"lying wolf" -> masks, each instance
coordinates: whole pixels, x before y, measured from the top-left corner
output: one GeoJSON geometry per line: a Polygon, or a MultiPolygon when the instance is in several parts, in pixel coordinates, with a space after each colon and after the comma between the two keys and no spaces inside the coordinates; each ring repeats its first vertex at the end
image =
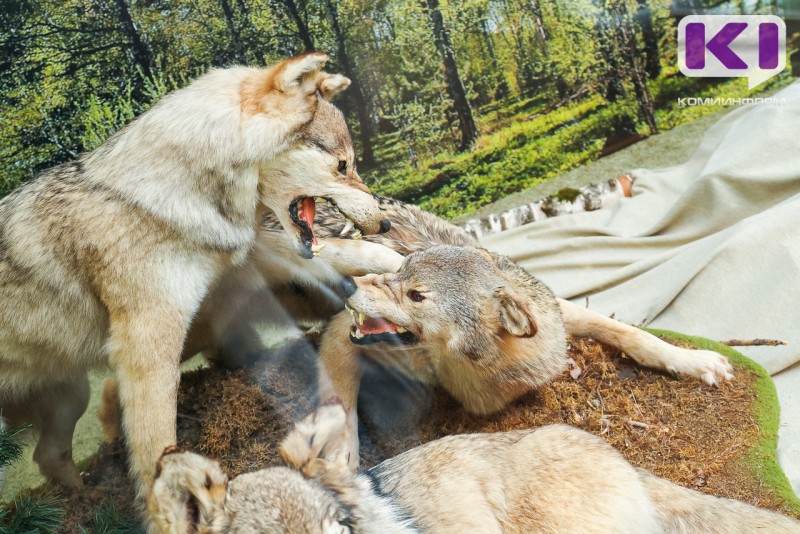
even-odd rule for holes
{"type": "Polygon", "coordinates": [[[236,477],[230,482],[215,461],[173,448],[163,454],[148,505],[151,517],[164,534],[209,533],[253,534],[263,532],[308,533],[460,533],[464,532],[657,533],[749,534],[753,532],[787,533],[800,531],[800,522],[733,500],[713,497],[679,486],[633,466],[601,438],[562,424],[531,430],[451,436],[414,448],[356,476],[350,471],[341,433],[347,433],[346,416],[341,405],[326,405],[297,425],[281,445],[281,454],[290,467],[274,467],[236,477]]]}
{"type": "MultiPolygon", "coordinates": [[[[481,414],[496,412],[518,397],[555,378],[566,366],[566,334],[593,338],[619,348],[642,365],[678,375],[693,376],[713,385],[732,377],[732,368],[725,357],[711,351],[682,349],[664,342],[648,333],[553,296],[546,286],[504,257],[479,249],[477,243],[463,230],[415,207],[380,197],[381,210],[392,223],[390,232],[366,237],[336,214],[335,207],[320,203],[313,229],[323,247],[316,258],[307,263],[290,252],[292,246],[275,217],[265,216],[249,268],[275,288],[287,283],[339,285],[342,275],[365,275],[345,282],[348,310],[333,316],[323,336],[320,351],[320,401],[340,397],[348,411],[351,437],[350,456],[354,468],[358,461],[356,401],[358,397],[362,357],[370,358],[427,384],[440,384],[471,412],[481,414]],[[260,250],[284,253],[259,254],[260,250]]],[[[230,296],[238,292],[231,288],[247,279],[240,274],[228,278],[230,296]]],[[[237,299],[216,302],[217,310],[233,305],[237,299]]],[[[318,291],[311,307],[319,307],[325,298],[318,291]]],[[[287,308],[298,309],[297,302],[287,302],[287,308]]]]}
{"type": "Polygon", "coordinates": [[[131,456],[131,470],[141,489],[150,485],[160,451],[175,441],[176,398],[179,376],[178,366],[188,328],[209,291],[225,272],[248,260],[262,215],[269,209],[276,218],[293,255],[303,261],[313,256],[314,195],[329,198],[366,234],[389,229],[377,203],[355,171],[353,150],[342,114],[327,100],[348,86],[349,79],[320,71],[328,56],[316,53],[290,59],[270,68],[234,68],[215,70],[163,99],[97,149],[72,162],[53,168],[0,201],[0,407],[12,424],[31,423],[40,434],[34,457],[44,475],[70,488],[83,485],[70,454],[75,423],[87,407],[89,391],[86,370],[109,361],[116,374],[125,433],[131,456]]]}

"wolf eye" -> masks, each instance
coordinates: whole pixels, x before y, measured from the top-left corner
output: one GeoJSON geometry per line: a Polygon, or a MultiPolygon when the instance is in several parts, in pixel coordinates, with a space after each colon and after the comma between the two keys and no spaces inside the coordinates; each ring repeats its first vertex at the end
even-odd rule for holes
{"type": "Polygon", "coordinates": [[[340,160],[338,163],[338,172],[342,174],[346,174],[347,170],[347,162],[344,160],[340,160]]]}
{"type": "Polygon", "coordinates": [[[424,301],[426,297],[420,292],[416,290],[409,290],[407,294],[410,299],[414,302],[419,302],[424,301]]]}

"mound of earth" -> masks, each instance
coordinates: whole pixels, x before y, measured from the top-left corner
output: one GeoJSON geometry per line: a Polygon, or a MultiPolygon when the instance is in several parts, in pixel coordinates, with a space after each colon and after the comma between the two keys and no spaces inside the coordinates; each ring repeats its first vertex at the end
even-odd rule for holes
{"type": "MultiPolygon", "coordinates": [[[[678,379],[640,367],[618,351],[590,340],[572,339],[569,352],[574,364],[548,386],[520,399],[499,414],[482,417],[470,416],[444,391],[432,390],[371,364],[367,366],[359,402],[362,466],[368,467],[415,446],[452,433],[493,432],[541,426],[552,423],[566,423],[602,436],[630,461],[676,483],[713,495],[729,497],[798,516],[798,503],[776,488],[768,473],[774,463],[774,439],[763,427],[776,417],[776,404],[764,403],[764,373],[744,360],[736,360],[736,379],[714,389],[693,379],[678,379]]],[[[187,373],[182,378],[178,407],[178,432],[180,445],[216,458],[231,476],[281,463],[276,447],[295,422],[314,408],[316,354],[313,339],[299,339],[273,351],[248,371],[209,368],[187,373]]],[[[85,471],[87,490],[67,498],[65,532],[78,532],[78,526],[90,527],[99,521],[97,510],[112,510],[121,517],[134,517],[133,492],[125,471],[123,447],[118,443],[104,446],[85,471]]]]}

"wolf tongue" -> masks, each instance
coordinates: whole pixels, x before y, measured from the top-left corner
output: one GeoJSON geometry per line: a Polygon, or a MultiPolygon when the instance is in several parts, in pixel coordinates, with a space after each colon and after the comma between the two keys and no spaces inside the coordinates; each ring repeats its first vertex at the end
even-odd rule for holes
{"type": "Polygon", "coordinates": [[[397,331],[397,325],[394,324],[382,318],[368,317],[362,323],[356,327],[364,334],[377,334],[397,331]]]}
{"type": "Polygon", "coordinates": [[[313,231],[314,227],[314,222],[316,211],[315,201],[313,197],[306,197],[301,200],[298,205],[298,219],[303,221],[308,225],[312,232],[313,240],[313,244],[317,244],[317,238],[313,231]]]}

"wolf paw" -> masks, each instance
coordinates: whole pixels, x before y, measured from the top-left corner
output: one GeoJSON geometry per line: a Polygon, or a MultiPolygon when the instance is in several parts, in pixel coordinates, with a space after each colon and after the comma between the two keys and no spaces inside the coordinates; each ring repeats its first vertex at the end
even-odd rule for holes
{"type": "Polygon", "coordinates": [[[698,350],[680,349],[674,355],[671,362],[667,365],[667,370],[674,375],[688,375],[697,378],[710,385],[715,387],[725,380],[734,380],[733,367],[729,362],[728,358],[716,352],[707,350],[698,350]]]}

